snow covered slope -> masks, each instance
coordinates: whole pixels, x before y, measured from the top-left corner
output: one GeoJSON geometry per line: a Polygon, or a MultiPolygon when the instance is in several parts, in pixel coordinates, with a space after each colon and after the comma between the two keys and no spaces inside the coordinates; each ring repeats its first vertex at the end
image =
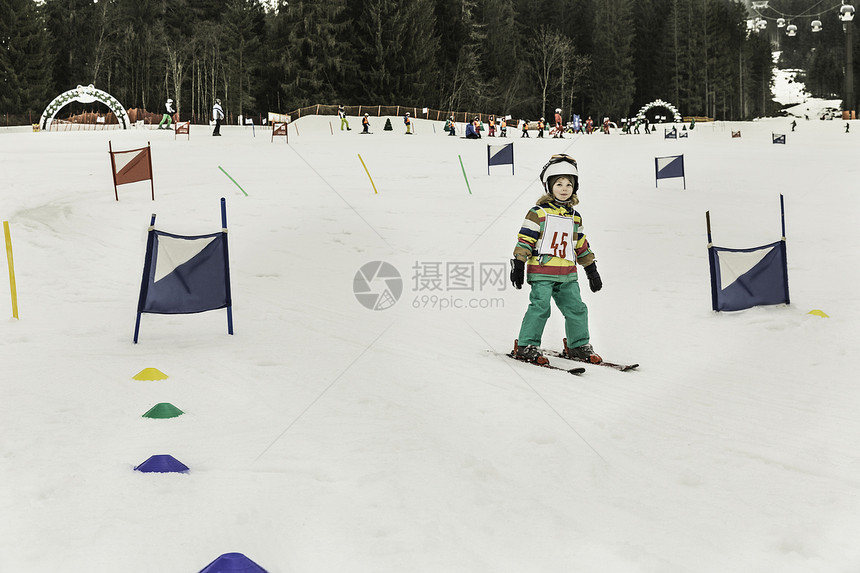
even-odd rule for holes
{"type": "MultiPolygon", "coordinates": [[[[539,140],[514,137],[516,174],[501,166],[487,176],[487,143],[444,136],[440,124],[417,120],[415,136],[383,131],[384,118],[373,118],[373,136],[330,130],[329,117],[308,117],[291,126],[289,145],[249,128],[225,126],[221,139],[194,125],[190,141],[157,131],[46,133],[0,130],[0,220],[10,221],[21,320],[0,320],[0,571],[196,572],[223,552],[240,551],[271,572],[599,572],[853,571],[860,568],[860,392],[856,383],[860,311],[854,230],[860,207],[856,189],[859,128],[844,133],[844,122],[800,121],[792,134],[789,118],[697,125],[688,139],[664,140],[661,125],[653,135],[598,135],[539,140]],[[578,378],[493,356],[509,349],[528,302],[528,290],[515,291],[506,283],[507,265],[523,215],[541,193],[536,176],[551,153],[576,156],[581,171],[580,210],[606,286],[597,295],[586,291],[594,347],[608,359],[641,362],[641,370],[627,374],[594,367],[578,378]],[[186,235],[219,229],[219,198],[227,197],[235,333],[227,336],[224,311],[178,316],[144,315],[139,345],[131,342],[149,215],[156,212],[158,228],[186,235]],[[724,314],[711,312],[704,212],[710,210],[716,245],[754,247],[779,238],[779,193],[785,194],[791,305],[724,314]],[[390,309],[370,311],[353,294],[358,270],[374,260],[395,266],[403,280],[401,296],[390,309]],[[156,201],[150,201],[148,184],[125,185],[114,200],[107,148],[124,149],[152,142],[156,201]],[[143,474],[132,469],[153,454],[170,454],[190,467],[189,474],[143,474]],[[654,182],[654,157],[684,153],[688,179],[654,182]],[[152,420],[141,415],[161,401],[186,411],[178,419],[152,420]],[[170,378],[148,382],[131,379],[142,368],[157,367],[170,378]],[[772,133],[788,134],[785,146],[772,144],[772,133]]],[[[560,315],[552,315],[543,344],[558,347],[564,334],[560,315]]],[[[9,309],[9,285],[1,280],[0,309],[9,309]]]]}

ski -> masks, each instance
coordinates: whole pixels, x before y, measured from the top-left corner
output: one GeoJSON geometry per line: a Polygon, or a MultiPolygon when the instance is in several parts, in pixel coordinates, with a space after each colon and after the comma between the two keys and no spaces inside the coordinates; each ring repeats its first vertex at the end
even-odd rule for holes
{"type": "MultiPolygon", "coordinates": [[[[542,360],[536,361],[527,360],[519,357],[517,354],[517,342],[515,339],[513,350],[509,353],[503,355],[520,362],[553,370],[558,370],[577,375],[585,373],[585,368],[581,367],[567,368],[550,364],[548,359],[541,357],[542,360]]],[[[502,353],[494,353],[499,355],[502,353]]]]}
{"type": "MultiPolygon", "coordinates": [[[[578,362],[595,366],[601,366],[610,368],[621,371],[629,371],[638,368],[639,364],[638,363],[626,364],[610,362],[604,360],[598,363],[593,363],[587,360],[567,356],[565,352],[560,352],[553,350],[540,348],[540,350],[543,354],[576,362],[578,362]]],[[[566,339],[563,339],[563,346],[566,350],[566,339]]]]}
{"type": "Polygon", "coordinates": [[[549,363],[541,364],[516,357],[513,352],[511,353],[495,353],[495,354],[508,357],[521,363],[533,365],[538,367],[567,372],[567,373],[577,375],[585,373],[586,369],[582,367],[567,368],[554,365],[549,363]]]}

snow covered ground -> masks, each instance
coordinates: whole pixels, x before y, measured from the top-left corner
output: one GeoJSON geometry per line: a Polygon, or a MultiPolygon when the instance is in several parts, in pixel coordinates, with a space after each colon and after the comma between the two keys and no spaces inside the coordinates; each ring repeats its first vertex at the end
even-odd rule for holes
{"type": "MultiPolygon", "coordinates": [[[[852,236],[860,205],[856,189],[860,124],[837,121],[800,121],[792,134],[788,118],[697,125],[688,139],[666,140],[660,125],[654,135],[598,135],[539,140],[514,138],[516,173],[498,166],[487,176],[487,142],[446,137],[439,124],[416,120],[416,136],[404,136],[400,119],[385,133],[382,118],[372,118],[374,136],[339,131],[333,118],[308,117],[291,125],[289,146],[260,129],[225,126],[221,139],[194,125],[190,141],[159,131],[32,133],[23,128],[0,131],[0,220],[10,221],[20,318],[0,320],[0,572],[196,572],[222,553],[240,551],[271,572],[721,572],[731,571],[830,572],[860,570],[860,393],[854,376],[859,365],[860,278],[852,236]],[[639,371],[624,373],[596,367],[577,377],[522,364],[492,354],[510,350],[529,296],[491,278],[507,265],[523,215],[541,193],[536,177],[550,154],[568,152],[580,162],[582,216],[606,286],[597,295],[586,291],[594,345],[607,359],[641,362],[639,371]],[[225,311],[179,316],[143,315],[139,345],[131,340],[150,213],[161,230],[190,235],[219,229],[219,198],[227,199],[235,332],[227,336],[225,311]],[[779,193],[785,194],[791,305],[720,314],[711,311],[704,216],[710,210],[715,245],[752,248],[780,238],[779,193]],[[369,311],[352,292],[357,271],[374,260],[393,264],[402,278],[402,295],[390,309],[369,311]],[[120,150],[152,143],[156,200],[145,182],[112,189],[107,141],[120,150]],[[191,468],[188,474],[145,474],[132,469],[153,454],[170,454],[191,468]],[[688,178],[654,182],[654,157],[684,154],[688,178]],[[186,411],[178,419],[154,420],[141,415],[161,401],[186,411]],[[163,371],[167,380],[138,382],[133,376],[148,366],[163,371]],[[785,146],[772,144],[772,133],[788,134],[785,146]]],[[[549,320],[543,344],[558,348],[564,331],[557,311],[549,320]]],[[[11,318],[9,283],[0,279],[0,305],[11,318]]]]}
{"type": "Polygon", "coordinates": [[[800,70],[788,69],[775,69],[773,92],[775,101],[785,105],[783,109],[789,116],[806,119],[819,119],[823,116],[828,117],[841,117],[841,99],[828,100],[811,97],[807,91],[803,82],[797,79],[800,70]]]}

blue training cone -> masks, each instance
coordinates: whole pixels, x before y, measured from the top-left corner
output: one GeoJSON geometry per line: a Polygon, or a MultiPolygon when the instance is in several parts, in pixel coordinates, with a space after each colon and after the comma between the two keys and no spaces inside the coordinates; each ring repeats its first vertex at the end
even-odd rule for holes
{"type": "Polygon", "coordinates": [[[267,573],[267,571],[241,553],[227,553],[220,556],[199,572],[201,573],[267,573]]]}
{"type": "Polygon", "coordinates": [[[190,470],[186,465],[169,455],[154,455],[139,465],[135,466],[134,470],[146,473],[186,473],[190,470]]]}

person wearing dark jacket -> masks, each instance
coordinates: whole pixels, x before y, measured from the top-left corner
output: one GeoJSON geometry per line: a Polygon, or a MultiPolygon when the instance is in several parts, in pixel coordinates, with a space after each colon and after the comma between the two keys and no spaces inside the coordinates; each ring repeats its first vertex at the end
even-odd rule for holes
{"type": "Polygon", "coordinates": [[[476,129],[476,121],[466,123],[466,133],[465,137],[468,139],[480,139],[481,137],[480,133],[476,129]]]}

